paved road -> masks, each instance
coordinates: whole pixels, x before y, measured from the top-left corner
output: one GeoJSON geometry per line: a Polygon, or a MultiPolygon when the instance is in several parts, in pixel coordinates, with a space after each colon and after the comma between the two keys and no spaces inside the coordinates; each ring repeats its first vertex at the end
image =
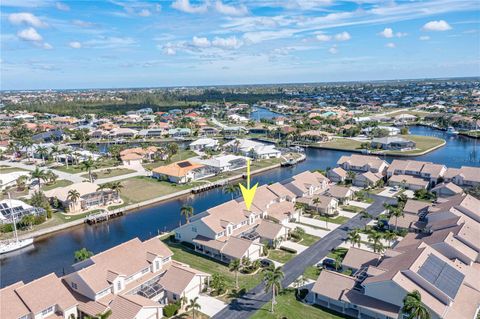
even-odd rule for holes
{"type": "MultiPolygon", "coordinates": [[[[333,249],[340,245],[347,236],[347,232],[352,229],[364,227],[370,220],[361,219],[359,214],[341,226],[337,228],[291,260],[283,266],[283,271],[285,276],[282,284],[284,288],[289,285],[304,273],[305,268],[315,264],[323,258],[333,249]]],[[[234,300],[224,309],[211,318],[215,319],[244,319],[248,318],[252,315],[271,299],[271,293],[265,293],[263,284],[260,284],[248,292],[242,297],[234,300]]],[[[384,211],[383,203],[388,202],[393,205],[397,199],[374,195],[370,196],[376,201],[365,210],[375,217],[384,211]]]]}

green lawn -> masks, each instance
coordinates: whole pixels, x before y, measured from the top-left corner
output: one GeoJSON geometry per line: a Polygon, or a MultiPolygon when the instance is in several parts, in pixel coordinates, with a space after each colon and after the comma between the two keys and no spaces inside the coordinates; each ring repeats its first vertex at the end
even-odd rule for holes
{"type": "Polygon", "coordinates": [[[43,184],[41,188],[43,191],[47,191],[56,188],[61,187],[65,187],[70,185],[74,183],[68,180],[58,180],[54,183],[49,185],[47,184],[43,184]]]}
{"type": "Polygon", "coordinates": [[[277,303],[275,306],[274,313],[270,312],[271,303],[267,303],[250,318],[255,319],[272,319],[285,318],[292,319],[296,318],[321,319],[339,319],[344,317],[335,314],[326,309],[323,309],[319,307],[307,305],[296,300],[293,289],[286,289],[279,294],[276,299],[277,303]]]}
{"type": "Polygon", "coordinates": [[[160,181],[156,179],[142,176],[143,177],[136,177],[125,179],[120,181],[123,188],[120,193],[125,205],[136,203],[147,200],[166,195],[193,187],[193,185],[189,184],[178,185],[164,181],[160,181]]]}
{"type": "Polygon", "coordinates": [[[315,216],[315,218],[320,220],[322,221],[326,221],[326,219],[329,223],[342,224],[343,224],[349,220],[349,218],[344,216],[338,216],[334,218],[319,216],[315,216]]]}
{"type": "Polygon", "coordinates": [[[316,241],[320,240],[320,237],[319,237],[305,233],[301,236],[302,238],[302,240],[298,243],[305,246],[310,246],[316,242],[316,241]]]}
{"type": "Polygon", "coordinates": [[[342,261],[348,251],[348,249],[346,248],[336,248],[336,249],[328,254],[327,257],[335,259],[338,255],[342,261]]]}
{"type": "MultiPolygon", "coordinates": [[[[228,266],[206,256],[195,252],[180,244],[176,243],[171,243],[167,238],[163,241],[170,248],[174,254],[173,259],[190,265],[192,267],[210,274],[217,273],[225,276],[227,289],[233,289],[235,286],[235,277],[234,273],[229,271],[228,266]]],[[[258,271],[256,274],[250,275],[238,273],[239,288],[242,289],[249,290],[258,285],[261,281],[261,275],[258,271]]]]}
{"type": "Polygon", "coordinates": [[[146,169],[150,169],[151,170],[160,166],[179,161],[189,159],[189,158],[197,156],[198,155],[194,152],[190,150],[179,150],[178,153],[174,154],[168,161],[158,161],[150,163],[144,164],[143,165],[146,169]]]}
{"type": "MultiPolygon", "coordinates": [[[[315,229],[328,230],[329,230],[328,228],[324,227],[320,227],[313,225],[312,225],[305,223],[301,222],[297,222],[298,224],[310,227],[315,229]]],[[[301,218],[300,220],[302,220],[301,218]]]]}
{"type": "Polygon", "coordinates": [[[296,256],[296,254],[282,250],[278,249],[274,250],[270,250],[268,256],[268,258],[276,261],[281,263],[285,263],[292,259],[292,258],[296,256]]]}
{"type": "Polygon", "coordinates": [[[401,137],[406,138],[404,139],[410,140],[416,143],[416,148],[415,150],[405,151],[389,151],[386,153],[391,154],[413,154],[421,152],[423,152],[432,148],[440,145],[445,142],[445,140],[435,137],[426,136],[410,135],[401,135],[401,137]]]}
{"type": "Polygon", "coordinates": [[[340,209],[350,212],[357,213],[363,210],[362,208],[356,206],[350,205],[343,205],[339,207],[342,208],[340,209]]]}
{"type": "Polygon", "coordinates": [[[310,266],[306,268],[303,275],[305,275],[303,276],[309,279],[316,280],[317,280],[318,277],[321,271],[322,270],[315,266],[310,266]]]}
{"type": "MultiPolygon", "coordinates": [[[[113,159],[101,159],[103,160],[96,161],[96,167],[93,169],[106,168],[112,168],[119,165],[120,164],[117,160],[113,159]]],[[[68,173],[73,174],[84,172],[81,165],[69,165],[67,169],[67,166],[61,166],[54,168],[57,170],[68,173]]]]}
{"type": "Polygon", "coordinates": [[[27,171],[25,170],[20,168],[5,166],[1,165],[3,166],[0,166],[0,174],[5,174],[9,173],[23,171],[27,171]]]}
{"type": "Polygon", "coordinates": [[[330,141],[321,144],[321,146],[335,149],[346,150],[357,150],[361,149],[361,142],[355,140],[343,138],[335,138],[330,141]]]}
{"type": "MultiPolygon", "coordinates": [[[[134,170],[123,168],[111,168],[113,169],[108,169],[100,171],[93,172],[92,174],[93,174],[97,175],[97,179],[102,179],[107,178],[124,175],[128,174],[133,173],[136,171],[134,170]]],[[[88,179],[90,175],[86,174],[84,174],[80,176],[87,179],[88,179]]]]}

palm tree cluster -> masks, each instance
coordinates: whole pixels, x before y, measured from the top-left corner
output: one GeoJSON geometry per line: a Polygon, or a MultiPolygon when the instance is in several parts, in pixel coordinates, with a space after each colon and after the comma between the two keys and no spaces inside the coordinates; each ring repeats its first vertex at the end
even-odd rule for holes
{"type": "Polygon", "coordinates": [[[271,311],[273,314],[274,310],[274,306],[276,303],[276,295],[281,291],[282,287],[282,281],[284,277],[284,274],[281,267],[276,267],[272,264],[270,267],[263,269],[262,273],[263,275],[263,281],[265,285],[265,291],[267,292],[272,291],[271,311]]]}
{"type": "MultiPolygon", "coordinates": [[[[30,172],[30,176],[32,179],[36,179],[38,184],[39,188],[41,187],[41,181],[43,181],[47,183],[47,184],[51,184],[55,183],[58,178],[58,174],[57,176],[53,171],[49,170],[47,171],[43,170],[38,167],[36,167],[34,171],[30,172]]],[[[26,178],[22,176],[20,181],[17,180],[17,189],[20,185],[20,188],[25,187],[24,183],[26,182],[26,178]]]]}

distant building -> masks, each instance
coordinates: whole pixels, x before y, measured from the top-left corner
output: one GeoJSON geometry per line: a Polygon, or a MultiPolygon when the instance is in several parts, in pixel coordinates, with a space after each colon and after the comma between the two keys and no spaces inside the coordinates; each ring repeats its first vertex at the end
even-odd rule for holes
{"type": "Polygon", "coordinates": [[[375,156],[370,156],[353,154],[349,156],[345,155],[337,161],[337,165],[347,171],[365,172],[369,171],[373,173],[377,173],[384,174],[388,167],[388,163],[375,156]]]}
{"type": "Polygon", "coordinates": [[[213,176],[217,174],[217,170],[212,167],[198,163],[192,162],[187,160],[185,161],[181,161],[158,167],[152,170],[152,177],[162,180],[166,180],[173,183],[182,184],[213,176]]]}
{"type": "Polygon", "coordinates": [[[219,145],[219,144],[218,140],[210,138],[201,138],[197,140],[196,140],[189,144],[189,148],[192,150],[197,150],[202,151],[207,149],[212,150],[216,149],[219,145]]]}
{"type": "Polygon", "coordinates": [[[384,137],[382,138],[376,138],[372,139],[371,144],[372,148],[387,150],[400,150],[402,151],[415,149],[416,147],[416,143],[412,141],[399,137],[384,137]]]}

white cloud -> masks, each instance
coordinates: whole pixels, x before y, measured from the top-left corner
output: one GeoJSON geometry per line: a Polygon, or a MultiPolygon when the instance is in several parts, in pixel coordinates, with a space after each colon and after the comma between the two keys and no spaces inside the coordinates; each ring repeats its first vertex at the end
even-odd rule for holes
{"type": "Polygon", "coordinates": [[[391,42],[387,43],[385,46],[388,48],[395,48],[396,47],[395,43],[391,42]]]}
{"type": "Polygon", "coordinates": [[[407,33],[403,32],[399,32],[395,33],[395,36],[398,37],[398,38],[407,36],[407,33]]]}
{"type": "Polygon", "coordinates": [[[215,37],[211,42],[213,46],[226,49],[236,49],[240,48],[243,44],[243,42],[235,37],[236,36],[232,36],[227,38],[215,37]]]}
{"type": "Polygon", "coordinates": [[[394,33],[392,29],[393,28],[385,28],[381,33],[380,31],[379,35],[384,37],[386,38],[390,38],[394,37],[394,33]]]}
{"type": "Polygon", "coordinates": [[[325,42],[330,41],[332,38],[332,36],[323,34],[320,34],[316,36],[316,39],[320,41],[325,42]]]}
{"type": "Polygon", "coordinates": [[[85,28],[91,27],[95,26],[95,24],[91,22],[76,19],[72,21],[73,24],[80,27],[85,28]]]}
{"type": "Polygon", "coordinates": [[[136,42],[133,38],[129,37],[115,37],[103,36],[95,39],[84,42],[82,46],[86,47],[90,47],[98,49],[107,49],[127,47],[133,46],[136,42]]]}
{"type": "Polygon", "coordinates": [[[25,41],[29,41],[40,42],[43,40],[42,36],[32,27],[25,29],[18,32],[17,35],[19,38],[25,41]]]}
{"type": "Polygon", "coordinates": [[[338,49],[336,45],[332,46],[331,48],[329,48],[328,52],[332,54],[336,54],[338,53],[338,49]]]}
{"type": "Polygon", "coordinates": [[[151,15],[151,12],[147,9],[143,9],[137,14],[142,17],[147,17],[151,15]]]}
{"type": "Polygon", "coordinates": [[[180,11],[188,13],[203,13],[207,11],[207,2],[202,5],[197,6],[193,6],[191,5],[189,0],[176,0],[172,3],[171,7],[180,11]]]}
{"type": "Polygon", "coordinates": [[[277,31],[268,31],[248,32],[243,34],[243,37],[246,42],[251,43],[259,43],[264,41],[273,40],[292,37],[296,32],[296,30],[292,29],[281,29],[277,31]]]}
{"type": "Polygon", "coordinates": [[[40,20],[39,18],[34,15],[30,13],[24,12],[20,13],[13,13],[8,16],[8,19],[10,23],[17,25],[24,24],[39,28],[47,27],[48,25],[40,20]]]}
{"type": "Polygon", "coordinates": [[[69,46],[72,48],[76,49],[80,49],[82,46],[83,45],[79,42],[77,41],[73,41],[69,43],[69,46]]]}
{"type": "Polygon", "coordinates": [[[68,5],[61,2],[56,2],[55,5],[58,10],[65,11],[69,11],[70,9],[70,7],[68,5]]]}
{"type": "Polygon", "coordinates": [[[176,54],[176,50],[172,47],[164,47],[163,50],[164,54],[169,55],[174,55],[176,54]]]}
{"type": "Polygon", "coordinates": [[[435,21],[431,21],[425,24],[422,29],[425,31],[445,31],[450,30],[453,28],[444,20],[437,20],[435,21]]]}
{"type": "Polygon", "coordinates": [[[198,37],[194,36],[192,40],[192,45],[196,47],[198,47],[205,48],[210,46],[211,44],[211,42],[205,37],[198,37]]]}
{"type": "Polygon", "coordinates": [[[339,33],[335,35],[335,40],[340,41],[346,41],[351,39],[351,35],[347,32],[345,31],[340,33],[339,33]]]}
{"type": "Polygon", "coordinates": [[[225,4],[220,0],[217,0],[215,4],[215,9],[220,13],[231,16],[240,16],[244,15],[248,13],[248,10],[245,5],[241,5],[237,7],[225,4]]]}
{"type": "Polygon", "coordinates": [[[423,41],[427,41],[430,40],[430,36],[421,36],[420,35],[419,40],[423,41]]]}
{"type": "Polygon", "coordinates": [[[42,47],[45,49],[49,50],[53,49],[53,46],[50,44],[45,42],[45,43],[42,44],[42,47]]]}

